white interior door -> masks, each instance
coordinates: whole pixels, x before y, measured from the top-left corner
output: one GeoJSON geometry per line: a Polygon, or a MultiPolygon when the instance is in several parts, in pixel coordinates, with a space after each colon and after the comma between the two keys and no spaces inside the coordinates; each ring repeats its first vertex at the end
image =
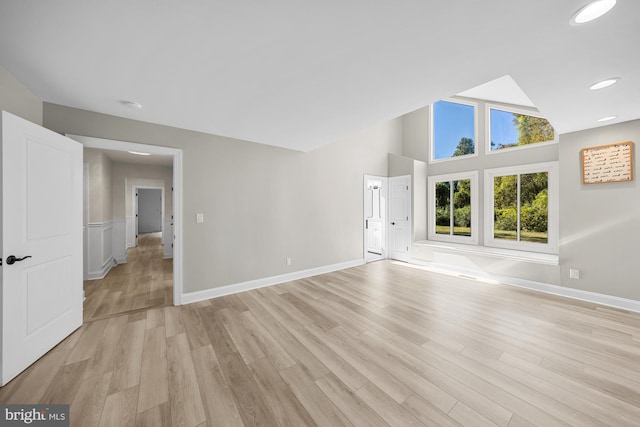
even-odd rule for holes
{"type": "Polygon", "coordinates": [[[82,145],[65,137],[2,111],[1,172],[2,201],[0,205],[1,249],[0,285],[2,294],[1,341],[1,386],[5,384],[82,325],[82,286],[83,262],[82,249],[83,182],[82,145]]]}
{"type": "Polygon", "coordinates": [[[381,177],[365,175],[364,180],[363,198],[364,202],[364,223],[365,261],[369,262],[387,258],[386,229],[387,203],[387,193],[388,179],[385,177],[381,177]]]}
{"type": "Polygon", "coordinates": [[[411,176],[389,177],[389,196],[390,200],[389,219],[389,257],[393,259],[404,261],[406,262],[410,260],[411,231],[411,176]]]}

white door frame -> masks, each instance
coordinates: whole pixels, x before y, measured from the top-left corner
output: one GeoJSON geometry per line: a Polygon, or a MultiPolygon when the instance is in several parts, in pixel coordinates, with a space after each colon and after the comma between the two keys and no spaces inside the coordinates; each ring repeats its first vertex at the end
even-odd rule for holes
{"type": "Polygon", "coordinates": [[[365,262],[372,262],[388,258],[388,223],[387,219],[389,206],[387,201],[388,199],[388,177],[384,177],[371,175],[364,175],[363,184],[363,240],[364,244],[363,249],[364,258],[365,262]],[[367,251],[368,241],[367,232],[368,226],[367,222],[365,205],[366,201],[366,192],[369,191],[367,184],[369,180],[381,181],[382,185],[381,198],[385,200],[385,205],[382,211],[382,219],[381,223],[382,227],[382,236],[383,244],[382,253],[378,256],[367,251]]]}
{"type": "Polygon", "coordinates": [[[88,263],[89,257],[88,252],[88,226],[89,210],[90,208],[89,203],[90,199],[89,198],[90,178],[89,165],[87,162],[83,162],[83,281],[88,280],[88,263]]]}
{"type": "Polygon", "coordinates": [[[165,232],[164,228],[165,198],[165,190],[164,186],[142,185],[132,184],[132,217],[134,221],[135,229],[135,234],[134,238],[136,248],[138,245],[138,208],[137,191],[140,189],[156,189],[161,190],[161,232],[164,233],[165,232]]]}
{"type": "Polygon", "coordinates": [[[169,155],[173,157],[173,222],[174,226],[173,271],[173,299],[174,305],[181,305],[183,294],[183,182],[183,169],[182,150],[175,148],[135,143],[91,137],[67,134],[66,136],[82,143],[84,147],[122,151],[133,151],[146,152],[159,155],[169,155]]]}

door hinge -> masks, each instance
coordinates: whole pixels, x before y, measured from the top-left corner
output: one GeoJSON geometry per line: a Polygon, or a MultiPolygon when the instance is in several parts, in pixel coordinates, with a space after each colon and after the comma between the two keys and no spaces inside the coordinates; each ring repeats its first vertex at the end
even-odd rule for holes
{"type": "Polygon", "coordinates": [[[408,220],[408,215],[406,218],[407,222],[408,220]]]}
{"type": "Polygon", "coordinates": [[[406,186],[406,190],[409,190],[409,188],[410,187],[406,186]]]}

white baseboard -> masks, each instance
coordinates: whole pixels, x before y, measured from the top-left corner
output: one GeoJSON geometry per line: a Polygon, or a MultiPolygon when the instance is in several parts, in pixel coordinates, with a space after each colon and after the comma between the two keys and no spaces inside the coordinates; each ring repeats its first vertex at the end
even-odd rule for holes
{"type": "Polygon", "coordinates": [[[106,276],[117,261],[114,257],[110,257],[107,262],[105,262],[101,269],[101,270],[98,271],[88,272],[88,280],[97,280],[102,279],[106,276]]]}
{"type": "Polygon", "coordinates": [[[483,280],[492,283],[514,286],[549,294],[555,295],[616,308],[640,313],[640,301],[613,296],[587,291],[555,285],[534,281],[507,276],[497,275],[488,273],[457,268],[453,266],[412,259],[410,263],[433,272],[467,278],[483,280]]]}
{"type": "Polygon", "coordinates": [[[183,293],[182,298],[182,303],[187,304],[219,297],[259,288],[270,286],[332,272],[365,264],[364,258],[331,265],[329,265],[275,276],[243,282],[195,292],[183,293]]]}

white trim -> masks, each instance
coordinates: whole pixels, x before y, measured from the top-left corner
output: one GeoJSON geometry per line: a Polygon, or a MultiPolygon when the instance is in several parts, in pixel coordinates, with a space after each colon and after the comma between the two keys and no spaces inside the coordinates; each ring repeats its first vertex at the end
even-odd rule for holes
{"type": "Polygon", "coordinates": [[[547,120],[547,118],[543,116],[537,111],[524,108],[508,107],[501,105],[489,103],[485,103],[485,154],[490,155],[540,147],[548,145],[557,144],[559,141],[559,136],[554,127],[554,139],[547,141],[495,150],[491,150],[491,117],[490,110],[492,109],[510,113],[520,114],[540,118],[547,120]]]}
{"type": "Polygon", "coordinates": [[[112,262],[105,263],[105,265],[98,271],[89,272],[88,275],[88,280],[97,280],[104,279],[114,265],[115,258],[114,260],[113,256],[110,260],[112,262]]]}
{"type": "Polygon", "coordinates": [[[489,256],[489,257],[535,263],[555,266],[559,265],[559,256],[554,254],[550,254],[498,248],[466,244],[450,243],[427,241],[418,241],[414,242],[415,246],[447,250],[453,252],[464,253],[472,255],[489,256]]]}
{"type": "Polygon", "coordinates": [[[136,151],[147,152],[152,154],[167,155],[173,156],[173,204],[174,226],[173,281],[173,297],[174,305],[181,305],[183,298],[183,221],[182,217],[183,213],[183,153],[182,149],[112,140],[85,136],[71,135],[65,135],[68,137],[82,143],[85,147],[107,149],[121,151],[136,151]]]}
{"type": "Polygon", "coordinates": [[[113,220],[107,220],[109,221],[88,223],[87,228],[88,238],[87,236],[88,246],[87,254],[88,256],[88,265],[87,280],[92,280],[101,279],[105,277],[114,265],[114,259],[112,251],[113,220]]]}
{"type": "Polygon", "coordinates": [[[626,310],[640,313],[640,301],[582,290],[540,282],[470,270],[461,269],[452,266],[422,261],[413,259],[411,263],[414,267],[423,268],[430,271],[442,274],[450,275],[472,280],[477,280],[487,283],[498,285],[508,285],[527,289],[539,292],[597,304],[618,309],[626,310]]]}
{"type": "Polygon", "coordinates": [[[135,247],[135,234],[133,218],[131,216],[127,216],[125,220],[126,222],[126,245],[127,249],[135,247]]]}
{"type": "Polygon", "coordinates": [[[479,199],[478,170],[458,173],[430,176],[428,178],[427,198],[428,202],[427,208],[428,234],[428,239],[436,241],[464,243],[474,245],[478,245],[479,225],[479,199]],[[470,187],[471,191],[471,236],[461,236],[436,234],[436,224],[435,220],[436,216],[435,207],[435,186],[437,182],[467,180],[471,181],[470,187]]]}
{"type": "Polygon", "coordinates": [[[108,225],[101,229],[101,236],[102,252],[101,250],[102,257],[103,267],[108,263],[112,262],[113,256],[113,222],[110,220],[108,225]]]}
{"type": "Polygon", "coordinates": [[[474,115],[474,133],[473,137],[474,153],[460,156],[450,157],[439,159],[434,159],[435,153],[434,144],[435,140],[434,103],[429,106],[429,125],[430,129],[429,136],[429,164],[439,163],[448,161],[478,157],[479,150],[477,145],[478,137],[478,128],[479,124],[478,119],[478,111],[479,103],[472,101],[450,98],[438,100],[437,102],[443,101],[445,102],[464,105],[473,107],[474,115]]]}
{"type": "Polygon", "coordinates": [[[559,174],[558,161],[542,163],[503,167],[485,170],[484,177],[485,192],[484,190],[485,212],[484,237],[486,246],[501,248],[554,254],[558,254],[559,236],[559,174]],[[498,176],[519,175],[540,172],[548,172],[548,243],[518,242],[493,238],[494,226],[493,220],[494,216],[494,177],[498,176]]]}
{"type": "Polygon", "coordinates": [[[365,264],[365,259],[359,259],[320,267],[319,267],[254,280],[193,292],[183,294],[182,303],[187,304],[233,294],[259,288],[270,286],[332,272],[358,266],[365,264]]]}
{"type": "Polygon", "coordinates": [[[120,264],[126,263],[127,252],[126,241],[126,219],[112,219],[113,226],[112,231],[112,255],[119,265],[120,264]]]}

